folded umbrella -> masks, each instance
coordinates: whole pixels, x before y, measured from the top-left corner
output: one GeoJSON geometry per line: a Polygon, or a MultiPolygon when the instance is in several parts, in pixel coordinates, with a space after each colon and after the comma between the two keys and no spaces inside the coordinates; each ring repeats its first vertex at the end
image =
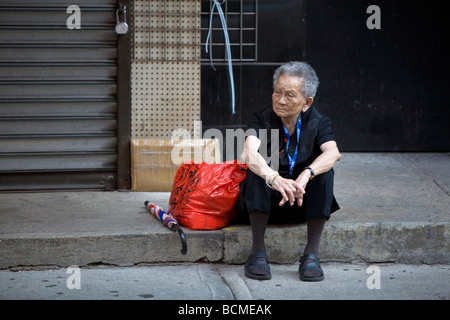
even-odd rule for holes
{"type": "Polygon", "coordinates": [[[182,249],[181,252],[184,256],[187,252],[187,245],[186,238],[183,232],[175,218],[169,213],[164,211],[161,207],[155,204],[151,203],[147,200],[144,204],[155,217],[157,218],[170,229],[173,231],[177,231],[179,234],[182,245],[182,249]]]}

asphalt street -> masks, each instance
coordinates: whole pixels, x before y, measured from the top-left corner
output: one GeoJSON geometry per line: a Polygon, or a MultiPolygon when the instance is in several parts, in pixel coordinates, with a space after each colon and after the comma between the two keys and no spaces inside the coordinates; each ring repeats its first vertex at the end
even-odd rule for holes
{"type": "Polygon", "coordinates": [[[298,275],[298,264],[271,264],[272,279],[268,281],[259,281],[246,278],[242,265],[213,264],[207,263],[160,264],[125,267],[92,266],[87,268],[72,267],[55,269],[35,268],[15,268],[0,271],[0,299],[32,300],[189,300],[206,301],[211,300],[388,300],[450,300],[450,265],[427,265],[331,263],[321,263],[326,276],[324,281],[313,283],[300,281],[298,275]]]}

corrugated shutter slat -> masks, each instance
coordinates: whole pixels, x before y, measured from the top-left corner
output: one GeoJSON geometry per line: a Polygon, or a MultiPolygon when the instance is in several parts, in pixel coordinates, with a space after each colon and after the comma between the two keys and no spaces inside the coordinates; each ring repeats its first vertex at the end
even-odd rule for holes
{"type": "Polygon", "coordinates": [[[117,180],[117,37],[114,31],[116,0],[80,1],[51,0],[45,1],[18,0],[14,1],[0,0],[0,190],[58,189],[77,188],[114,188],[117,180]],[[69,30],[65,24],[70,14],[66,13],[67,7],[73,3],[81,7],[81,30],[69,30]]]}

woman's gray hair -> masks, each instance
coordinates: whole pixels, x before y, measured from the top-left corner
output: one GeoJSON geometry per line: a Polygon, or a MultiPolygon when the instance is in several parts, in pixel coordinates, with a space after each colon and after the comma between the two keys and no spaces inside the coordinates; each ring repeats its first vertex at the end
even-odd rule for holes
{"type": "Polygon", "coordinates": [[[313,98],[315,97],[319,84],[319,80],[316,73],[312,67],[308,63],[304,62],[299,62],[293,61],[282,65],[276,70],[273,76],[273,86],[275,90],[275,88],[279,78],[282,75],[287,75],[297,77],[303,79],[303,85],[301,89],[301,94],[302,92],[304,98],[312,97],[313,98]]]}

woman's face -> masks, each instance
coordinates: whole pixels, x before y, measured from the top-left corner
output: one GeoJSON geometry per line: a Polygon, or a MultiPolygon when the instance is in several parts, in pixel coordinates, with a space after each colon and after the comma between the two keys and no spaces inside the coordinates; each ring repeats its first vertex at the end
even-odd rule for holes
{"type": "Polygon", "coordinates": [[[303,80],[300,78],[287,75],[281,75],[278,79],[277,84],[272,95],[273,109],[277,116],[281,117],[283,119],[287,119],[291,118],[296,120],[301,111],[306,111],[312,103],[312,98],[310,97],[306,99],[302,96],[301,89],[303,85],[303,80]]]}

